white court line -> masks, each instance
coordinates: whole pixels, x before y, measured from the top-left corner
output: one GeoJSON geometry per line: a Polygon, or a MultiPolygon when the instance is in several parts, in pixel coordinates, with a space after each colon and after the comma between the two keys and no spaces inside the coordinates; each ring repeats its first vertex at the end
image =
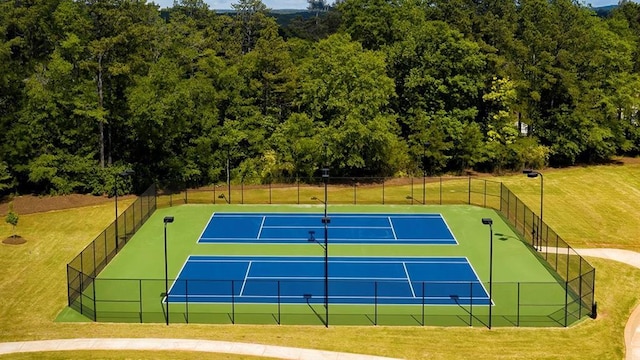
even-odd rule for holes
{"type": "MultiPolygon", "coordinates": [[[[423,259],[419,257],[412,260],[407,260],[405,256],[405,263],[428,264],[468,264],[469,262],[465,260],[467,258],[459,257],[455,257],[447,258],[453,261],[444,261],[433,258],[435,260],[423,259]]],[[[276,259],[261,259],[257,256],[248,261],[254,261],[264,263],[319,263],[323,264],[325,260],[296,259],[292,260],[276,259]]],[[[367,260],[340,260],[332,257],[329,263],[344,263],[351,264],[356,263],[379,264],[392,264],[397,263],[397,260],[368,260],[371,257],[363,257],[367,260]]],[[[196,262],[228,262],[232,263],[245,262],[249,259],[239,258],[234,255],[229,255],[229,260],[222,257],[223,256],[213,259],[200,259],[194,258],[187,261],[196,262]]]]}
{"type": "Polygon", "coordinates": [[[387,216],[387,218],[389,222],[394,239],[395,240],[397,241],[398,239],[396,235],[396,233],[390,216],[387,216]]]}
{"type": "Polygon", "coordinates": [[[266,221],[266,216],[264,216],[263,215],[262,220],[256,239],[257,240],[259,240],[261,236],[262,231],[264,227],[265,219],[266,221]]]}
{"type": "MultiPolygon", "coordinates": [[[[253,276],[248,279],[255,280],[282,280],[286,281],[291,280],[322,280],[326,278],[322,276],[313,277],[313,276],[306,277],[300,276],[302,277],[290,276],[285,277],[271,276],[253,276]]],[[[363,281],[361,280],[372,281],[400,281],[404,282],[408,279],[406,277],[394,278],[372,277],[343,277],[331,276],[330,279],[333,280],[356,280],[363,281]]]]}
{"type": "MultiPolygon", "coordinates": [[[[471,269],[474,274],[476,278],[478,283],[480,284],[484,292],[484,294],[482,298],[479,299],[484,299],[484,295],[487,295],[487,299],[489,298],[487,289],[485,288],[484,284],[473,266],[467,257],[463,257],[466,259],[467,263],[471,269]]],[[[490,305],[493,306],[494,304],[493,299],[490,305]]],[[[472,298],[476,298],[472,293],[472,298]]],[[[472,281],[475,282],[477,282],[476,281],[472,281]]]]}
{"type": "Polygon", "coordinates": [[[412,295],[415,299],[416,295],[413,286],[407,269],[406,264],[405,262],[402,262],[403,267],[406,275],[406,279],[408,280],[412,295]]]}
{"type": "Polygon", "coordinates": [[[240,296],[244,296],[242,295],[247,281],[249,272],[252,264],[252,261],[249,261],[249,263],[247,269],[239,295],[240,296]]]}
{"type": "MultiPolygon", "coordinates": [[[[176,283],[180,278],[180,276],[185,267],[190,260],[191,259],[191,255],[188,256],[188,257],[182,265],[182,266],[176,277],[174,279],[168,291],[168,292],[170,295],[172,291],[174,286],[176,283]]],[[[165,298],[162,300],[165,302],[167,302],[168,294],[165,294],[165,298]]]]}
{"type": "Polygon", "coordinates": [[[216,213],[214,212],[213,212],[204,228],[203,229],[199,237],[198,238],[197,242],[199,242],[201,238],[202,239],[205,232],[209,227],[209,224],[210,226],[212,220],[216,213]]]}
{"type": "MultiPolygon", "coordinates": [[[[264,226],[265,228],[274,229],[297,229],[304,228],[302,229],[315,228],[323,228],[323,226],[318,226],[314,225],[308,226],[285,225],[280,226],[276,225],[270,226],[264,226]]],[[[330,226],[331,229],[388,229],[388,226],[330,226]]]]}

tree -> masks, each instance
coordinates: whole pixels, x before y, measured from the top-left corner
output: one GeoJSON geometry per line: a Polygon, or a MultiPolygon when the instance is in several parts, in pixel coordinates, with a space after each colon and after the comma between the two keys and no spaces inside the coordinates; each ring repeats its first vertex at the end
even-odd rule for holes
{"type": "Polygon", "coordinates": [[[5,218],[6,223],[12,225],[13,229],[13,233],[12,237],[15,238],[17,234],[15,229],[16,229],[19,219],[19,217],[17,213],[13,211],[13,206],[12,202],[9,206],[9,211],[5,218]]]}
{"type": "Polygon", "coordinates": [[[364,50],[360,44],[352,41],[348,35],[337,34],[317,43],[300,67],[301,79],[300,93],[298,100],[301,108],[324,129],[322,136],[329,144],[331,164],[338,174],[351,175],[389,175],[395,173],[404,164],[394,161],[394,151],[402,149],[396,144],[399,140],[396,118],[389,110],[389,102],[394,95],[393,80],[386,75],[384,55],[380,52],[364,50]]]}
{"type": "Polygon", "coordinates": [[[246,54],[253,49],[258,38],[260,32],[272,19],[267,18],[267,14],[269,10],[261,0],[239,0],[238,3],[230,4],[236,13],[235,18],[235,24],[237,28],[240,39],[242,54],[246,54]]]}

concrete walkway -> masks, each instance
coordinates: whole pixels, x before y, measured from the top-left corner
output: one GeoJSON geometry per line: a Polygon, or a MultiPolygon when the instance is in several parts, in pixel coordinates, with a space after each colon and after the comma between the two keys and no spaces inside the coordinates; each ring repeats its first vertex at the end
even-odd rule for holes
{"type": "MultiPolygon", "coordinates": [[[[640,360],[640,306],[637,306],[628,320],[624,332],[626,351],[626,360],[640,360]]],[[[589,256],[603,258],[618,261],[635,267],[640,269],[640,253],[628,250],[612,249],[574,249],[582,256],[589,256]]]]}
{"type": "MultiPolygon", "coordinates": [[[[74,350],[177,350],[222,353],[227,353],[285,359],[326,360],[393,360],[392,358],[346,353],[278,346],[231,342],[203,340],[175,339],[112,339],[91,338],[87,339],[70,339],[0,343],[0,354],[74,350]]],[[[624,334],[626,350],[626,360],[640,360],[640,305],[633,312],[626,325],[624,334]]],[[[612,249],[574,249],[582,256],[588,256],[608,259],[628,264],[635,267],[640,268],[640,253],[626,250],[612,249]]]]}
{"type": "Polygon", "coordinates": [[[162,339],[158,338],[142,339],[123,338],[119,339],[99,338],[87,338],[85,339],[70,339],[0,343],[0,354],[59,351],[78,350],[167,350],[226,353],[283,359],[326,360],[395,360],[390,358],[366,355],[287,347],[233,342],[202,340],[176,339],[162,339]]]}

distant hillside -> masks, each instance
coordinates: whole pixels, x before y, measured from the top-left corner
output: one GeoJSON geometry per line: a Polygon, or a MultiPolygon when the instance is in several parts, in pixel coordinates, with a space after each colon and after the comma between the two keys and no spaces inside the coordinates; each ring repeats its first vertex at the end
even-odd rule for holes
{"type": "Polygon", "coordinates": [[[618,7],[618,5],[609,5],[607,6],[597,7],[593,8],[596,13],[599,17],[604,17],[608,16],[610,12],[614,9],[618,7]]]}

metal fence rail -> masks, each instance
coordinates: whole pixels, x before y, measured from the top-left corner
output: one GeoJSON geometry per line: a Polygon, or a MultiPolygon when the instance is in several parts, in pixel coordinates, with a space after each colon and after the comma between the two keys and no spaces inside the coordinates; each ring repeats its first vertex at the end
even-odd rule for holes
{"type": "MultiPolygon", "coordinates": [[[[581,257],[510,190],[501,182],[470,177],[451,177],[421,178],[332,178],[328,186],[328,199],[331,204],[469,204],[498,210],[519,234],[521,238],[556,275],[558,282],[551,284],[517,283],[492,285],[498,294],[503,291],[510,304],[517,304],[508,308],[497,308],[491,319],[497,326],[568,326],[584,316],[595,317],[597,312],[595,300],[595,269],[581,257]],[[530,301],[531,296],[524,296],[529,292],[539,291],[546,286],[560,288],[559,295],[548,302],[530,301]]],[[[96,279],[97,275],[149,216],[156,208],[188,204],[314,204],[319,202],[324,190],[321,178],[307,179],[304,183],[298,179],[286,179],[281,183],[256,184],[259,180],[242,178],[238,184],[218,184],[203,188],[160,191],[156,198],[155,187],[149,188],[118,220],[118,233],[125,235],[115,243],[115,231],[113,223],[67,266],[69,306],[97,321],[165,322],[166,314],[160,295],[164,290],[164,280],[150,280],[96,279]],[[137,214],[127,213],[132,208],[139,209],[137,214]],[[114,299],[114,294],[128,294],[114,299]]],[[[277,311],[269,311],[267,315],[245,304],[235,304],[231,312],[225,307],[188,303],[170,311],[173,322],[238,323],[296,323],[297,319],[307,319],[307,324],[316,323],[320,317],[308,306],[303,310],[289,304],[276,304],[277,311]],[[280,306],[287,306],[287,312],[282,312],[280,306]],[[181,315],[173,316],[175,310],[181,315]]],[[[339,323],[352,324],[382,324],[388,322],[407,324],[422,325],[458,325],[465,326],[485,324],[488,314],[483,314],[482,307],[458,306],[460,312],[447,314],[430,306],[409,305],[409,314],[397,314],[393,306],[382,305],[372,314],[354,314],[338,306],[332,306],[332,317],[338,316],[339,323]],[[417,321],[426,312],[427,320],[417,321]]]]}

